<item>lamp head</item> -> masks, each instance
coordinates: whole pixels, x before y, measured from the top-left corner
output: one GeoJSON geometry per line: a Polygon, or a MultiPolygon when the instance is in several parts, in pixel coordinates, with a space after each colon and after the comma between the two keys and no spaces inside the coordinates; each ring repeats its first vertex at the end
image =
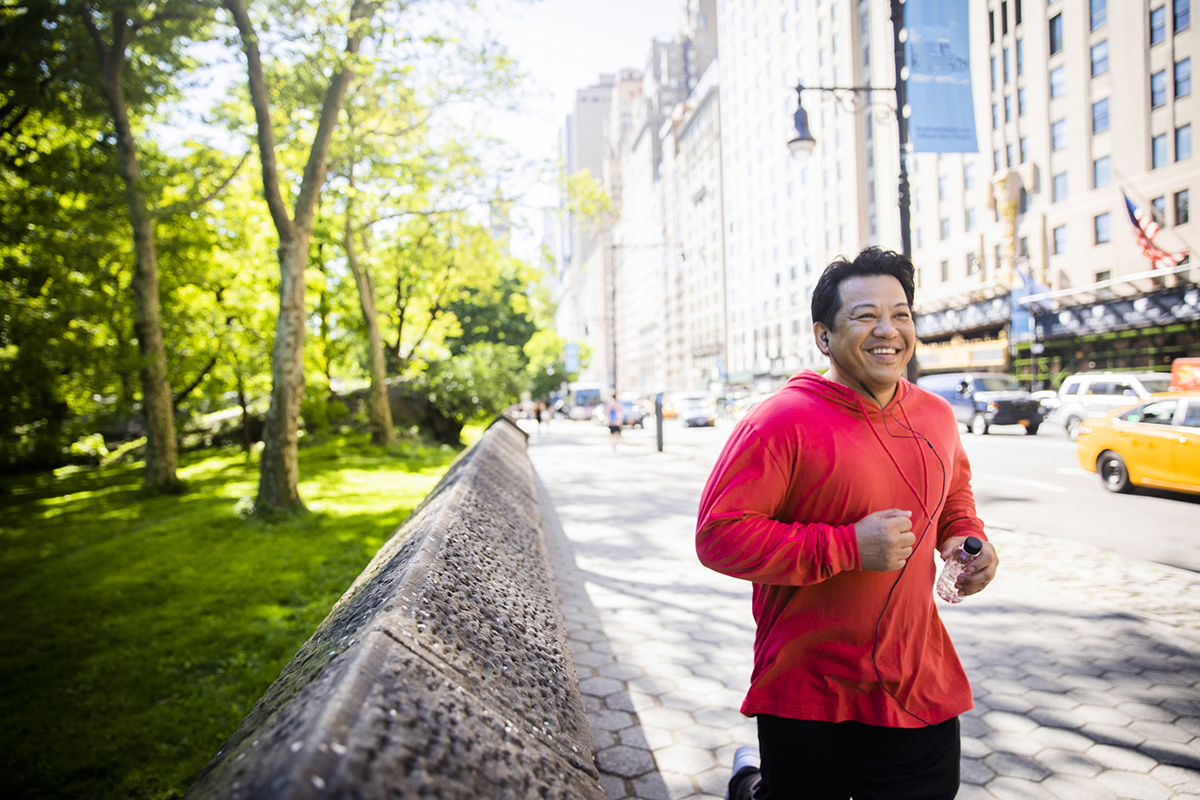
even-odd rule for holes
{"type": "Polygon", "coordinates": [[[794,116],[794,122],[796,134],[788,143],[788,147],[791,154],[796,157],[805,158],[812,153],[816,143],[809,127],[807,113],[799,103],[794,116]]]}

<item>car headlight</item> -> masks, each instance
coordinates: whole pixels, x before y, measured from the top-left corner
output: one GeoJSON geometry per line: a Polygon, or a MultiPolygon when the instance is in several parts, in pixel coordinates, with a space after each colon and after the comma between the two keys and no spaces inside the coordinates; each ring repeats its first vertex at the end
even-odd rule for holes
{"type": "Polygon", "coordinates": [[[1090,434],[1093,430],[1090,426],[1080,425],[1076,433],[1080,436],[1087,434],[1090,434]]]}
{"type": "Polygon", "coordinates": [[[987,405],[987,411],[990,413],[995,413],[998,408],[998,404],[995,402],[989,402],[987,405]]]}

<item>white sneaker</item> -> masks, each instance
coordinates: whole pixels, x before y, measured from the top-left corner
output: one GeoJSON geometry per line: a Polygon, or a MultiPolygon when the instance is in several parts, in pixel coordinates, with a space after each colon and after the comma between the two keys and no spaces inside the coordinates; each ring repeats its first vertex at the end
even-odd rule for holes
{"type": "MultiPolygon", "coordinates": [[[[735,776],[742,770],[747,768],[758,769],[761,764],[760,753],[758,747],[748,746],[742,746],[736,750],[733,762],[731,780],[735,776]]],[[[724,800],[731,800],[728,788],[724,800]]]]}

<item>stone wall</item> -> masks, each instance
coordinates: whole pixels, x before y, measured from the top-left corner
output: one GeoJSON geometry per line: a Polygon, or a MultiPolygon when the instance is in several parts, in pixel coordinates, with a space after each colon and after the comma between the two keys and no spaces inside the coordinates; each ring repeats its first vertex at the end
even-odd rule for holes
{"type": "Polygon", "coordinates": [[[435,489],[383,547],[191,787],[186,798],[426,797],[431,798],[602,798],[586,714],[566,640],[540,524],[536,491],[522,431],[506,420],[496,420],[480,442],[462,455],[435,489]]]}

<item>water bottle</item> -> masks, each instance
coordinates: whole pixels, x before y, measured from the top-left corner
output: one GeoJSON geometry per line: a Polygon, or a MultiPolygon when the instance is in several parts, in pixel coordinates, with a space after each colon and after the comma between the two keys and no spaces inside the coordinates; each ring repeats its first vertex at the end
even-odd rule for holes
{"type": "Polygon", "coordinates": [[[951,603],[957,603],[963,601],[963,596],[959,593],[956,581],[966,567],[978,556],[982,548],[982,543],[980,539],[970,535],[958,550],[953,553],[946,561],[936,585],[937,594],[945,601],[951,603]]]}

